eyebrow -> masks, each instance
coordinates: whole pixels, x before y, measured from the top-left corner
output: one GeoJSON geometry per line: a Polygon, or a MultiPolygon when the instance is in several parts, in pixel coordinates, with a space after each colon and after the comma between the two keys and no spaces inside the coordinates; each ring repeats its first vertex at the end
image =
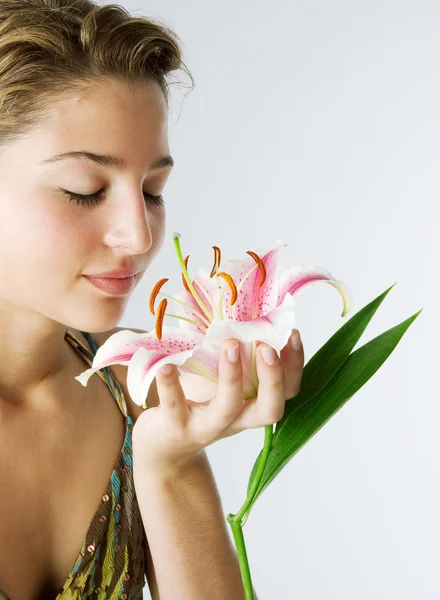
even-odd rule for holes
{"type": "MultiPolygon", "coordinates": [[[[59,154],[44,160],[39,164],[46,164],[70,158],[73,158],[82,160],[86,159],[107,167],[114,167],[121,170],[127,167],[127,163],[123,158],[113,155],[106,155],[83,151],[72,151],[59,154]]],[[[149,170],[155,170],[170,166],[170,167],[174,167],[174,159],[168,155],[163,157],[151,166],[149,170]]]]}

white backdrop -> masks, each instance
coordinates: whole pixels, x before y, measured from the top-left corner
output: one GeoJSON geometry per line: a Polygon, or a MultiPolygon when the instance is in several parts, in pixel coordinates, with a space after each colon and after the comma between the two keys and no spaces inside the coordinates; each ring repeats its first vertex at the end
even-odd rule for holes
{"type": "MultiPolygon", "coordinates": [[[[283,253],[283,265],[311,264],[328,269],[352,289],[354,309],[342,320],[342,300],[330,285],[316,285],[297,299],[297,322],[303,338],[306,362],[354,313],[398,280],[360,340],[360,345],[424,308],[385,364],[345,407],[303,448],[257,501],[244,529],[254,586],[261,600],[439,600],[440,524],[438,354],[438,204],[440,181],[440,4],[433,0],[337,0],[243,1],[162,0],[145,2],[120,2],[133,13],[157,17],[173,27],[184,43],[185,59],[196,80],[196,89],[183,100],[183,92],[176,91],[178,109],[170,119],[170,150],[177,163],[163,194],[167,203],[167,235],[162,251],[133,294],[120,326],[151,329],[155,322],[148,309],[149,292],[158,278],[169,277],[167,293],[174,293],[182,286],[171,234],[180,231],[183,255],[190,254],[190,266],[212,268],[213,245],[220,245],[224,258],[238,258],[287,235],[293,236],[283,253]]],[[[249,473],[264,440],[264,430],[254,429],[219,442],[207,448],[226,514],[237,511],[244,501],[249,473]]]]}

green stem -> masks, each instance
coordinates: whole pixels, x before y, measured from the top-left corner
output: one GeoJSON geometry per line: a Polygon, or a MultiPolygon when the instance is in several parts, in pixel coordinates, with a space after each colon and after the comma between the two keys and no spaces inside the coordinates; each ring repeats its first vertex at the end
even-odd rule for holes
{"type": "Polygon", "coordinates": [[[245,600],[254,600],[253,588],[247,555],[241,523],[237,522],[230,513],[227,518],[227,519],[231,527],[236,548],[245,595],[245,600]]]}
{"type": "Polygon", "coordinates": [[[269,425],[265,427],[265,437],[263,449],[253,484],[241,509],[235,515],[231,513],[227,516],[227,520],[231,527],[236,548],[245,594],[245,600],[254,600],[254,596],[251,576],[244,539],[242,528],[246,521],[252,507],[252,502],[261,479],[269,455],[272,448],[273,426],[269,425]]]}

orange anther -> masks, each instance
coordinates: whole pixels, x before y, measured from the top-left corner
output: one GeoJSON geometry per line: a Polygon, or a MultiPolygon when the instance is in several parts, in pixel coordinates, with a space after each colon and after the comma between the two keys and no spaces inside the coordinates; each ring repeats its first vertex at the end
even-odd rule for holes
{"type": "Polygon", "coordinates": [[[238,296],[237,289],[235,283],[230,275],[224,272],[220,272],[216,275],[223,277],[226,281],[231,291],[231,297],[230,306],[234,305],[236,301],[238,296]]]}
{"type": "Polygon", "coordinates": [[[155,330],[156,334],[158,340],[161,340],[162,336],[162,329],[165,311],[166,311],[167,303],[167,299],[165,298],[163,299],[162,299],[159,305],[158,310],[155,326],[155,330]]]}
{"type": "Polygon", "coordinates": [[[251,251],[247,251],[247,252],[255,261],[258,265],[259,268],[262,275],[262,278],[259,284],[260,288],[264,283],[266,279],[266,269],[264,264],[262,260],[256,253],[251,251]]]}
{"type": "Polygon", "coordinates": [[[210,274],[210,278],[212,278],[216,273],[219,268],[221,261],[221,251],[219,247],[215,246],[213,246],[214,252],[215,252],[214,263],[212,270],[210,274]]]}
{"type": "MultiPolygon", "coordinates": [[[[183,273],[182,274],[182,282],[187,292],[191,294],[191,290],[189,288],[186,280],[183,273]]],[[[187,265],[190,255],[188,255],[184,260],[185,269],[187,269],[187,265]]]]}
{"type": "Polygon", "coordinates": [[[155,315],[154,306],[155,301],[158,294],[163,285],[170,279],[167,278],[163,278],[156,283],[151,293],[149,303],[150,311],[152,315],[155,315]]]}
{"type": "Polygon", "coordinates": [[[150,297],[150,311],[153,316],[154,314],[154,304],[156,300],[157,296],[160,291],[162,287],[168,280],[165,276],[163,279],[159,279],[159,280],[154,287],[151,292],[150,297]]]}

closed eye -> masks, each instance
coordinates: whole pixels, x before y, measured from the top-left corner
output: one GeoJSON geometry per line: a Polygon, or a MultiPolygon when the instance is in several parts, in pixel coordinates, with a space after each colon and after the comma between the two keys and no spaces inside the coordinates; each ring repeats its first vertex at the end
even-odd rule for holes
{"type": "MultiPolygon", "coordinates": [[[[63,193],[69,198],[69,201],[75,201],[79,205],[98,205],[101,201],[102,195],[104,188],[93,194],[85,195],[79,194],[63,189],[63,193]]],[[[144,196],[148,198],[157,206],[164,206],[164,199],[161,195],[157,196],[152,195],[144,192],[144,196]]]]}

